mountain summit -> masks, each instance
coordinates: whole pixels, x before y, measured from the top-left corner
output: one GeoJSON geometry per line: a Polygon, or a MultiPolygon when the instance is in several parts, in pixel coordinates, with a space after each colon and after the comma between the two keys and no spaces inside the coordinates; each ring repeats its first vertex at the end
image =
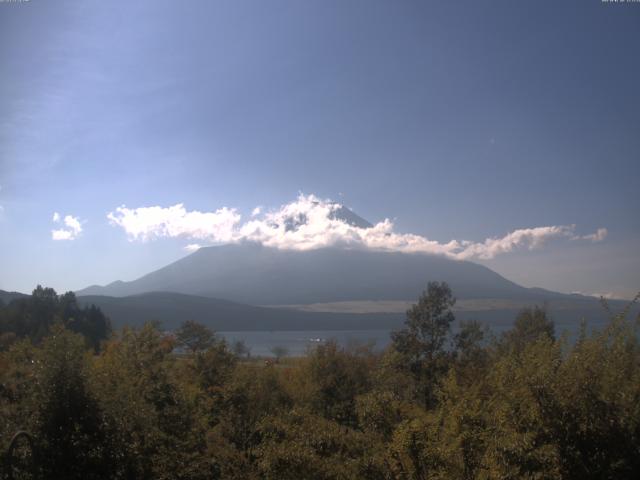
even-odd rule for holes
{"type": "Polygon", "coordinates": [[[374,225],[356,214],[348,208],[342,205],[336,204],[336,208],[331,212],[329,216],[333,219],[340,220],[349,225],[360,228],[372,228],[374,225]]]}
{"type": "MultiPolygon", "coordinates": [[[[103,287],[93,286],[77,292],[80,296],[91,295],[124,297],[152,292],[167,292],[224,300],[252,305],[290,306],[334,309],[337,302],[342,309],[348,302],[350,307],[368,302],[378,305],[414,301],[431,281],[447,281],[458,299],[471,301],[476,308],[480,301],[492,308],[553,301],[594,303],[594,299],[578,298],[540,289],[525,288],[510,281],[486,267],[460,258],[450,252],[458,248],[484,249],[507,248],[490,242],[474,245],[452,242],[443,250],[427,239],[398,235],[390,230],[388,221],[374,225],[341,204],[301,195],[297,201],[248,222],[239,229],[240,235],[227,244],[200,248],[190,255],[130,282],[117,281],[103,287]],[[439,254],[411,250],[416,241],[436,250],[439,254]]],[[[534,235],[527,231],[506,240],[510,249],[516,240],[534,235]]]]}
{"type": "MultiPolygon", "coordinates": [[[[331,203],[325,217],[330,220],[338,220],[352,227],[367,229],[374,227],[371,223],[361,217],[345,206],[337,203],[331,203]]],[[[302,227],[309,225],[309,218],[307,214],[303,212],[284,214],[281,219],[278,221],[272,221],[271,225],[276,228],[280,226],[279,221],[283,223],[286,232],[291,232],[299,230],[302,227]]],[[[320,206],[321,202],[313,201],[312,206],[320,206]]]]}

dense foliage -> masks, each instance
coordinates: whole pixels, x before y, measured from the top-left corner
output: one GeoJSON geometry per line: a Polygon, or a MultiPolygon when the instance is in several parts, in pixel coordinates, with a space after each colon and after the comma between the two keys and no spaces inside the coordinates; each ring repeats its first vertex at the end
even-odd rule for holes
{"type": "Polygon", "coordinates": [[[109,319],[104,315],[100,309],[93,305],[81,308],[78,303],[75,295],[72,291],[59,296],[53,288],[43,288],[39,284],[30,296],[13,300],[7,306],[0,304],[0,349],[5,348],[17,339],[28,338],[34,343],[38,343],[45,337],[49,335],[53,326],[57,323],[61,324],[70,331],[81,334],[94,350],[98,351],[101,342],[107,339],[111,331],[109,319]]]}
{"type": "Polygon", "coordinates": [[[454,297],[446,284],[432,283],[408,314],[405,329],[393,333],[391,346],[382,353],[363,345],[344,348],[331,341],[320,345],[306,357],[267,362],[247,358],[245,349],[238,352],[200,325],[189,322],[174,336],[166,335],[153,325],[113,333],[98,354],[70,322],[53,323],[42,336],[29,334],[4,344],[0,353],[0,451],[5,451],[14,432],[25,428],[34,438],[33,453],[25,464],[35,466],[21,478],[208,479],[552,479],[635,479],[640,469],[640,346],[636,323],[617,315],[602,332],[582,333],[573,345],[555,335],[553,323],[543,308],[524,309],[517,318],[512,330],[494,339],[481,324],[469,322],[452,331],[454,297]]]}

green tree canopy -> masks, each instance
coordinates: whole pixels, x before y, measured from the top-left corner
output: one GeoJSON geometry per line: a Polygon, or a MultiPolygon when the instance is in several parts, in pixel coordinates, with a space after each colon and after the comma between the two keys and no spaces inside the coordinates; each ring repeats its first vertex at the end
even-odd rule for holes
{"type": "Polygon", "coordinates": [[[523,350],[526,345],[542,337],[555,340],[555,327],[545,307],[534,306],[525,308],[520,311],[515,320],[513,328],[502,335],[502,345],[507,348],[512,348],[519,351],[523,350]]]}
{"type": "Polygon", "coordinates": [[[93,305],[81,307],[74,293],[68,292],[62,295],[57,295],[54,289],[38,285],[30,297],[15,299],[6,306],[0,309],[0,336],[7,333],[12,333],[17,338],[29,337],[32,341],[39,342],[50,333],[52,326],[59,321],[64,327],[73,332],[82,334],[86,342],[97,352],[100,347],[100,343],[107,339],[111,333],[111,326],[110,321],[99,308],[93,305]]]}
{"type": "Polygon", "coordinates": [[[456,301],[449,286],[446,282],[429,282],[427,289],[423,292],[418,301],[407,313],[405,328],[391,333],[392,347],[403,356],[400,361],[407,366],[415,381],[415,393],[427,407],[434,403],[435,387],[440,377],[447,367],[447,353],[444,348],[451,330],[451,325],[455,319],[452,309],[456,301]]]}
{"type": "Polygon", "coordinates": [[[175,335],[177,343],[184,348],[193,353],[203,351],[211,347],[215,342],[215,335],[212,330],[202,324],[191,320],[186,321],[176,330],[175,335]]]}

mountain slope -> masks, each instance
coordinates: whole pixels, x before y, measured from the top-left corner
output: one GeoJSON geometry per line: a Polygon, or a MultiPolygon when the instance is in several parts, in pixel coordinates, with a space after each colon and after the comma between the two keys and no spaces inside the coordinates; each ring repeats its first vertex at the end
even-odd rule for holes
{"type": "Polygon", "coordinates": [[[452,260],[441,256],[340,248],[334,247],[305,251],[283,250],[249,243],[204,248],[163,268],[130,282],[115,282],[104,287],[95,286],[79,291],[77,295],[127,296],[156,291],[164,291],[224,299],[254,305],[302,304],[360,300],[414,300],[423,291],[428,281],[447,281],[458,298],[496,298],[540,302],[553,298],[563,298],[567,295],[521,287],[483,266],[470,262],[452,260]]]}

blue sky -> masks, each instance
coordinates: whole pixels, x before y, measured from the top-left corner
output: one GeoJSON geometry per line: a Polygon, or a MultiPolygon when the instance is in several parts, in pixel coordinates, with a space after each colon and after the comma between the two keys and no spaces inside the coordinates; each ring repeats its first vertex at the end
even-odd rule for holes
{"type": "Polygon", "coordinates": [[[182,203],[186,211],[215,212],[226,206],[248,222],[256,205],[275,210],[305,194],[342,202],[374,224],[389,218],[398,234],[414,234],[443,245],[452,240],[482,243],[488,238],[505,239],[511,232],[539,227],[576,225],[570,233],[525,243],[490,258],[471,258],[522,284],[567,292],[604,293],[630,297],[640,286],[640,189],[640,4],[604,4],[598,0],[517,2],[241,1],[33,1],[0,4],[0,289],[30,291],[38,282],[64,290],[134,278],[186,255],[185,245],[204,242],[190,231],[135,239],[125,227],[107,219],[118,208],[169,207],[182,203]],[[582,239],[602,228],[608,233],[597,241],[582,239]],[[68,226],[77,220],[81,231],[68,226]]]}

